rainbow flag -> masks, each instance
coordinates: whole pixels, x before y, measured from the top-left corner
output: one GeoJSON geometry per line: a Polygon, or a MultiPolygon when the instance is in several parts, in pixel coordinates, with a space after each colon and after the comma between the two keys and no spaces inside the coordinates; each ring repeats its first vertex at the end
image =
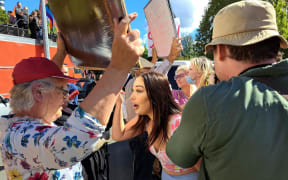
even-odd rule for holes
{"type": "Polygon", "coordinates": [[[54,20],[53,14],[52,13],[50,9],[48,4],[46,4],[45,8],[46,6],[46,15],[48,19],[50,26],[50,31],[53,32],[55,31],[54,20]]]}
{"type": "MultiPolygon", "coordinates": [[[[45,5],[47,20],[50,28],[50,32],[55,32],[55,28],[57,32],[57,30],[56,21],[55,23],[54,17],[50,9],[48,4],[48,0],[45,0],[45,5]]],[[[39,12],[41,12],[41,0],[40,0],[39,7],[39,12]]]]}

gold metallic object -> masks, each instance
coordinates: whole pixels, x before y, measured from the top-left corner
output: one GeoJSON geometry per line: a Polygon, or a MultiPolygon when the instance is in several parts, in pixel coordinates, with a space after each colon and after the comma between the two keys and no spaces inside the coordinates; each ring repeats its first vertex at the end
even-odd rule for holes
{"type": "Polygon", "coordinates": [[[127,14],[124,0],[53,0],[49,0],[49,6],[56,20],[57,25],[62,33],[68,53],[70,54],[70,58],[74,65],[82,67],[89,67],[89,69],[103,69],[107,67],[110,62],[112,53],[113,31],[113,18],[120,20],[127,14]]]}

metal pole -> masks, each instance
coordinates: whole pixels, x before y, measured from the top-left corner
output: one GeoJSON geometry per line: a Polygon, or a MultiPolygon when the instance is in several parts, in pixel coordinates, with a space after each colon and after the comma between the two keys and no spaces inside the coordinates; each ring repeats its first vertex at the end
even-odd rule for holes
{"type": "Polygon", "coordinates": [[[48,35],[47,22],[46,11],[45,4],[45,0],[41,0],[41,10],[42,26],[42,30],[43,40],[44,50],[44,54],[46,58],[50,59],[49,42],[48,35]]]}

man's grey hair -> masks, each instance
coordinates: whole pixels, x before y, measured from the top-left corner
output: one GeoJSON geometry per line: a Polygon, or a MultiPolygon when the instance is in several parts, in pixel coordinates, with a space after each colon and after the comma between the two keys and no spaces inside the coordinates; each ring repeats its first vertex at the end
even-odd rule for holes
{"type": "Polygon", "coordinates": [[[35,102],[33,96],[32,92],[32,88],[33,84],[38,83],[42,86],[39,89],[44,92],[50,91],[53,86],[51,80],[48,78],[45,79],[42,79],[29,82],[21,83],[13,86],[13,87],[10,91],[10,96],[11,94],[10,101],[10,107],[12,110],[12,112],[16,114],[22,112],[26,112],[30,110],[33,106],[35,102]]]}

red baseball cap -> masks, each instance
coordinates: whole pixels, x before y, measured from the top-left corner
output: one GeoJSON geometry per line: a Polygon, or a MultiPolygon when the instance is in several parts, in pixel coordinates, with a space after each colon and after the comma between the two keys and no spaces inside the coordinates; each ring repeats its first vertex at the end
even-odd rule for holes
{"type": "Polygon", "coordinates": [[[69,76],[64,75],[63,73],[58,67],[55,63],[48,59],[43,57],[29,57],[31,58],[21,60],[14,68],[12,75],[14,85],[21,83],[28,82],[35,80],[42,79],[50,77],[60,78],[70,80],[78,80],[74,78],[69,76]]]}

